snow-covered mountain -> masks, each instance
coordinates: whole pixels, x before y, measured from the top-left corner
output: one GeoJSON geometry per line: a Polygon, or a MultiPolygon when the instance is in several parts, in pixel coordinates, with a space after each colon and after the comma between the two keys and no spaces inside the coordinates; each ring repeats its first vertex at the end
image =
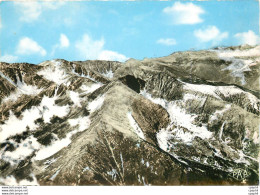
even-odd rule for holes
{"type": "Polygon", "coordinates": [[[259,180],[259,85],[260,47],[239,46],[241,47],[217,48],[212,50],[180,52],[164,57],[139,61],[131,59],[124,63],[109,61],[68,61],[59,59],[44,62],[39,64],[17,63],[10,64],[2,62],[0,66],[0,156],[0,184],[5,185],[202,185],[242,185],[257,184],[259,180]]]}

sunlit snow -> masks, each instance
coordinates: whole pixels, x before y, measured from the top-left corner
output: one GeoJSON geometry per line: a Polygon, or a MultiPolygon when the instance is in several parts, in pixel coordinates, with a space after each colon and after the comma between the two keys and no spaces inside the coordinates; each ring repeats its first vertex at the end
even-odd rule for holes
{"type": "Polygon", "coordinates": [[[56,61],[49,62],[55,66],[48,66],[43,69],[36,74],[41,75],[46,79],[52,81],[59,85],[64,84],[66,84],[68,81],[68,74],[60,67],[61,63],[62,62],[56,61]]]}
{"type": "Polygon", "coordinates": [[[79,88],[83,91],[81,94],[88,94],[94,92],[94,91],[104,85],[101,83],[95,83],[90,86],[83,85],[79,88]]]}
{"type": "Polygon", "coordinates": [[[60,169],[56,171],[55,174],[50,177],[51,182],[52,181],[56,178],[60,171],[60,169]]]}
{"type": "Polygon", "coordinates": [[[17,89],[8,96],[3,99],[3,102],[11,101],[15,101],[24,94],[29,95],[33,95],[31,96],[38,95],[42,90],[43,89],[38,89],[37,86],[28,85],[22,82],[18,82],[17,85],[17,89]]]}
{"type": "Polygon", "coordinates": [[[28,85],[20,80],[18,76],[16,76],[17,82],[17,84],[14,83],[10,78],[6,76],[1,72],[0,71],[0,76],[4,78],[10,83],[17,88],[16,89],[16,90],[12,92],[9,96],[3,98],[3,102],[12,101],[16,101],[20,96],[24,94],[29,95],[37,95],[43,90],[38,88],[37,86],[28,85]]]}
{"type": "Polygon", "coordinates": [[[22,117],[21,119],[17,118],[10,110],[10,115],[8,119],[8,120],[5,121],[5,124],[1,125],[0,126],[0,142],[2,142],[8,138],[8,137],[13,136],[17,134],[20,134],[27,130],[27,126],[29,130],[36,130],[37,126],[38,127],[34,122],[36,119],[41,117],[41,115],[39,109],[36,107],[32,107],[32,108],[23,112],[22,117]]]}
{"type": "Polygon", "coordinates": [[[245,57],[260,56],[260,46],[259,46],[246,50],[238,50],[240,49],[232,50],[226,50],[228,49],[221,50],[217,50],[218,54],[221,58],[226,58],[241,57],[245,57]]]}
{"type": "Polygon", "coordinates": [[[245,86],[246,82],[244,74],[245,71],[251,71],[250,66],[252,66],[260,62],[260,46],[258,46],[256,47],[251,49],[245,50],[225,50],[227,49],[221,50],[216,50],[217,53],[220,59],[222,59],[226,61],[230,61],[232,63],[226,68],[222,70],[231,70],[232,75],[241,79],[241,84],[245,86]],[[259,58],[251,59],[241,59],[241,57],[253,57],[251,56],[257,57],[259,58]]]}
{"type": "Polygon", "coordinates": [[[214,114],[210,116],[209,121],[213,121],[219,119],[219,117],[223,116],[224,113],[228,111],[231,107],[231,104],[226,104],[224,108],[221,110],[216,110],[214,114]]]}
{"type": "Polygon", "coordinates": [[[56,162],[59,157],[57,158],[53,158],[45,161],[44,164],[45,165],[47,165],[43,168],[45,169],[49,167],[49,166],[55,162],[56,162]]]}
{"type": "Polygon", "coordinates": [[[22,114],[20,118],[17,118],[11,111],[9,118],[5,122],[5,124],[1,125],[0,126],[0,142],[2,142],[9,137],[18,134],[20,134],[28,129],[29,130],[33,131],[34,129],[35,131],[38,126],[35,124],[35,120],[42,117],[45,123],[49,123],[51,118],[54,116],[63,117],[67,115],[69,111],[69,106],[59,106],[55,105],[55,101],[57,97],[55,96],[51,98],[44,96],[39,106],[34,106],[29,109],[25,110],[22,114]]]}
{"type": "Polygon", "coordinates": [[[70,98],[76,106],[81,107],[81,100],[79,96],[79,93],[73,91],[69,91],[70,98]]]}
{"type": "Polygon", "coordinates": [[[71,127],[75,127],[76,126],[78,127],[78,131],[82,131],[88,128],[90,124],[91,120],[90,122],[89,116],[84,116],[86,117],[81,117],[74,119],[69,119],[68,121],[71,127]]]}
{"type": "MultiPolygon", "coordinates": [[[[196,136],[200,137],[204,139],[208,139],[212,137],[212,133],[208,130],[206,126],[197,126],[193,124],[194,119],[198,116],[197,115],[193,115],[186,113],[184,109],[178,106],[177,102],[182,101],[184,100],[173,101],[169,102],[163,99],[159,98],[152,98],[151,94],[147,93],[144,89],[139,93],[153,102],[160,105],[166,109],[170,116],[171,122],[173,124],[177,127],[172,132],[175,134],[176,138],[182,139],[185,142],[191,142],[194,138],[196,136]],[[185,128],[188,130],[186,134],[183,128],[185,128]]],[[[159,134],[159,136],[163,136],[163,139],[160,141],[163,148],[167,146],[161,142],[166,141],[165,137],[168,137],[166,133],[161,131],[162,135],[159,134]]]]}
{"type": "Polygon", "coordinates": [[[162,150],[167,151],[168,149],[169,144],[168,141],[174,137],[175,136],[173,136],[171,131],[165,129],[161,129],[156,135],[158,142],[159,145],[161,149],[164,149],[162,150]]]}
{"type": "Polygon", "coordinates": [[[145,139],[145,137],[142,130],[141,129],[133,117],[131,112],[128,112],[127,115],[128,118],[131,126],[134,130],[135,132],[140,138],[145,139]]]}
{"type": "Polygon", "coordinates": [[[34,151],[40,148],[40,144],[38,143],[37,139],[32,136],[30,136],[20,143],[16,145],[15,142],[10,142],[14,145],[18,147],[13,151],[12,152],[8,151],[3,151],[6,149],[4,148],[0,150],[2,154],[1,157],[3,160],[7,161],[13,165],[13,164],[17,164],[22,160],[24,160],[27,156],[31,155],[34,151]]]}
{"type": "Polygon", "coordinates": [[[113,78],[113,74],[112,70],[110,70],[102,74],[104,76],[108,78],[113,78]]]}
{"type": "MultiPolygon", "coordinates": [[[[248,92],[243,91],[243,90],[235,86],[215,86],[200,84],[192,84],[181,82],[185,85],[183,85],[183,89],[201,93],[201,94],[205,94],[210,95],[218,99],[223,99],[219,96],[222,95],[226,98],[234,95],[241,94],[245,96],[248,100],[254,109],[259,110],[259,105],[258,107],[259,102],[258,98],[252,94],[248,92]]],[[[184,97],[185,100],[190,99],[192,99],[191,95],[189,94],[185,94],[184,97]]],[[[158,101],[156,98],[154,101],[158,101]]]]}
{"type": "Polygon", "coordinates": [[[37,186],[39,185],[36,178],[33,174],[29,175],[33,178],[33,181],[30,181],[25,179],[18,182],[15,178],[13,175],[12,177],[12,175],[5,178],[0,178],[0,183],[3,183],[3,185],[14,186],[20,185],[21,186],[37,186]]]}
{"type": "Polygon", "coordinates": [[[66,138],[64,138],[60,140],[59,139],[52,142],[51,145],[47,146],[42,146],[40,150],[37,153],[34,159],[37,160],[42,160],[47,158],[53,155],[59,151],[63,148],[68,146],[71,142],[70,137],[72,136],[67,135],[66,138]]]}
{"type": "Polygon", "coordinates": [[[72,71],[72,73],[80,77],[82,77],[87,78],[96,83],[98,83],[98,81],[97,81],[93,78],[90,76],[89,71],[87,75],[86,75],[82,73],[81,75],[75,71],[75,68],[73,68],[72,71]]]}
{"type": "Polygon", "coordinates": [[[103,104],[105,97],[105,95],[104,95],[97,97],[97,98],[88,104],[88,109],[89,109],[91,113],[96,111],[96,110],[100,109],[103,104]]]}
{"type": "Polygon", "coordinates": [[[116,175],[118,174],[116,170],[117,169],[113,169],[110,171],[106,173],[111,176],[114,181],[116,180],[116,175]]]}
{"type": "Polygon", "coordinates": [[[0,76],[5,79],[11,84],[16,87],[16,84],[12,81],[13,80],[8,77],[9,76],[4,75],[0,70],[0,76]]]}
{"type": "Polygon", "coordinates": [[[217,98],[220,99],[220,97],[215,93],[216,87],[214,86],[202,84],[194,84],[184,83],[183,88],[183,89],[188,90],[194,91],[196,92],[200,92],[202,94],[207,94],[217,98]]]}
{"type": "Polygon", "coordinates": [[[36,155],[35,160],[42,160],[47,158],[55,154],[65,147],[67,147],[71,142],[71,137],[75,134],[79,132],[83,131],[88,128],[90,124],[90,120],[89,117],[79,117],[81,118],[73,119],[69,119],[68,121],[71,126],[71,127],[75,127],[75,129],[67,134],[65,138],[61,139],[55,138],[57,139],[52,141],[51,145],[47,146],[42,146],[36,155]]]}

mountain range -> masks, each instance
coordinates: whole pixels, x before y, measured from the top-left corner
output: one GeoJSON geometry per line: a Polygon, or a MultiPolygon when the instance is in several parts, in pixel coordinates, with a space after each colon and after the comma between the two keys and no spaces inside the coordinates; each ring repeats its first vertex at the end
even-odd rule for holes
{"type": "Polygon", "coordinates": [[[58,59],[43,62],[39,64],[0,62],[0,176],[0,185],[257,185],[259,181],[259,102],[260,46],[243,45],[234,47],[220,47],[209,50],[177,52],[165,57],[155,58],[146,58],[142,60],[129,59],[125,62],[92,60],[82,61],[69,61],[58,59]]]}

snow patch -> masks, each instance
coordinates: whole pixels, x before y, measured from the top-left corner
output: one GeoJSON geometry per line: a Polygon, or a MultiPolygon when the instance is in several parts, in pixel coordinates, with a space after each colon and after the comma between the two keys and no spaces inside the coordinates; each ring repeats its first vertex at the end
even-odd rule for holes
{"type": "Polygon", "coordinates": [[[144,159],[142,157],[141,162],[143,165],[144,163],[144,159]]]}
{"type": "MultiPolygon", "coordinates": [[[[253,135],[253,141],[255,144],[259,144],[259,136],[256,130],[253,135]]],[[[259,126],[259,133],[260,131],[260,124],[259,126]]]]}
{"type": "Polygon", "coordinates": [[[57,60],[51,60],[51,62],[54,66],[58,67],[62,65],[62,62],[57,60]]]}
{"type": "Polygon", "coordinates": [[[83,172],[91,170],[90,169],[88,166],[84,168],[83,171],[83,172]]]}
{"type": "Polygon", "coordinates": [[[29,175],[33,178],[33,181],[25,180],[27,179],[22,180],[19,182],[18,183],[14,176],[12,176],[12,175],[5,178],[0,178],[0,184],[2,183],[3,185],[14,186],[22,185],[29,186],[37,186],[39,185],[36,178],[33,174],[29,175]]]}
{"type": "MultiPolygon", "coordinates": [[[[183,87],[183,89],[201,93],[204,94],[210,95],[218,99],[222,99],[221,96],[222,95],[226,98],[233,96],[233,95],[242,94],[246,97],[254,109],[259,110],[259,105],[258,107],[259,102],[258,98],[252,94],[248,92],[246,92],[239,88],[235,86],[215,86],[200,84],[191,84],[180,81],[181,82],[184,84],[183,87]]],[[[188,93],[184,95],[184,101],[186,101],[189,99],[198,99],[198,97],[189,93],[188,93]]],[[[153,101],[157,102],[159,102],[158,98],[153,101]]],[[[148,99],[151,96],[147,95],[148,99]]]]}
{"type": "Polygon", "coordinates": [[[123,175],[124,173],[124,163],[122,153],[120,151],[120,156],[122,171],[123,169],[123,175]]]}
{"type": "Polygon", "coordinates": [[[161,129],[156,135],[158,142],[160,148],[165,151],[168,151],[169,147],[169,140],[170,140],[175,136],[173,136],[171,131],[165,129],[161,129]]]}
{"type": "Polygon", "coordinates": [[[45,123],[50,123],[50,119],[54,116],[57,116],[61,118],[65,116],[69,113],[69,105],[63,106],[59,106],[55,105],[55,101],[57,98],[57,96],[51,97],[44,96],[38,109],[41,110],[41,113],[45,123]]]}
{"type": "Polygon", "coordinates": [[[143,177],[142,175],[142,179],[144,186],[147,186],[149,184],[146,184],[145,179],[144,175],[143,177]]]}
{"type": "Polygon", "coordinates": [[[86,75],[82,73],[81,75],[75,71],[75,66],[72,70],[72,73],[80,77],[88,78],[90,80],[96,83],[100,83],[97,81],[89,75],[89,71],[88,73],[87,71],[88,74],[86,75]]]}
{"type": "Polygon", "coordinates": [[[194,84],[184,83],[183,88],[183,89],[188,90],[189,90],[202,93],[203,94],[207,94],[217,98],[220,99],[220,97],[215,93],[216,87],[214,86],[202,84],[194,84]]]}
{"type": "Polygon", "coordinates": [[[68,86],[68,74],[59,66],[61,66],[61,62],[59,61],[54,61],[56,60],[50,62],[54,66],[48,66],[46,67],[42,70],[37,73],[39,75],[41,75],[46,79],[50,81],[52,81],[59,85],[66,83],[67,83],[68,86]]]}
{"type": "Polygon", "coordinates": [[[8,151],[4,151],[5,149],[6,148],[1,149],[1,154],[2,152],[1,159],[2,159],[8,162],[12,165],[18,164],[21,160],[24,160],[27,156],[31,155],[34,151],[40,148],[40,144],[38,143],[37,139],[32,136],[30,136],[19,144],[14,143],[10,142],[14,145],[16,145],[17,148],[13,151],[12,152],[8,151]]]}
{"type": "Polygon", "coordinates": [[[197,136],[202,138],[203,139],[207,139],[211,138],[212,134],[212,133],[207,130],[206,126],[200,126],[202,127],[197,126],[192,123],[197,116],[198,115],[191,115],[184,112],[186,111],[175,104],[177,103],[173,102],[170,102],[167,108],[166,108],[168,112],[170,115],[171,121],[177,126],[183,127],[187,129],[191,132],[192,132],[194,137],[197,136]]]}
{"type": "Polygon", "coordinates": [[[141,183],[142,183],[140,177],[139,173],[138,175],[138,182],[141,183]]]}
{"type": "Polygon", "coordinates": [[[88,128],[91,122],[88,116],[84,116],[86,117],[81,117],[74,119],[69,119],[68,121],[71,127],[79,126],[78,127],[77,132],[79,132],[83,131],[88,128]]]}
{"type": "Polygon", "coordinates": [[[190,93],[185,93],[183,97],[183,99],[186,103],[186,101],[195,99],[199,100],[202,98],[198,96],[190,93]]]}
{"type": "MultiPolygon", "coordinates": [[[[20,144],[18,146],[16,150],[12,152],[7,151],[3,152],[2,158],[12,163],[18,163],[25,158],[30,155],[36,150],[40,150],[36,154],[35,160],[42,160],[47,158],[51,156],[70,144],[71,142],[71,138],[75,133],[83,131],[89,127],[90,123],[89,117],[79,117],[81,118],[67,120],[72,127],[78,126],[75,130],[67,134],[66,138],[59,140],[57,137],[55,142],[54,140],[50,146],[42,146],[37,142],[35,138],[30,137],[25,140],[20,144]]],[[[61,117],[63,117],[68,114],[67,107],[63,108],[62,107],[54,106],[53,102],[55,101],[51,102],[48,97],[47,99],[43,100],[41,106],[37,107],[39,108],[34,107],[29,110],[26,110],[23,114],[22,120],[17,119],[13,114],[9,117],[8,121],[4,125],[0,126],[2,130],[0,133],[0,141],[2,142],[9,137],[14,135],[19,134],[27,130],[28,126],[31,130],[35,130],[38,126],[33,122],[38,118],[43,117],[45,122],[49,122],[51,117],[55,115],[61,117]],[[45,105],[48,103],[49,107],[45,105]]]]}
{"type": "Polygon", "coordinates": [[[245,57],[260,56],[260,46],[258,46],[251,49],[245,50],[227,50],[225,49],[215,51],[218,53],[218,54],[220,58],[226,58],[241,57],[245,57]]]}
{"type": "Polygon", "coordinates": [[[47,160],[44,162],[44,165],[47,165],[43,168],[46,169],[47,168],[52,164],[57,161],[58,158],[54,159],[56,158],[51,158],[53,159],[47,160]]]}
{"type": "Polygon", "coordinates": [[[22,133],[28,129],[32,131],[34,130],[38,127],[34,122],[36,119],[41,117],[41,115],[39,109],[36,107],[32,107],[31,109],[27,110],[24,111],[21,117],[23,118],[19,119],[10,111],[10,115],[8,120],[5,121],[5,124],[1,125],[0,126],[0,142],[2,142],[8,138],[8,137],[13,136],[17,134],[21,134],[22,133]]]}
{"type": "Polygon", "coordinates": [[[22,82],[19,80],[18,79],[17,85],[17,89],[8,96],[3,99],[3,102],[12,101],[14,102],[15,101],[20,97],[25,94],[26,95],[30,95],[34,96],[39,94],[42,90],[43,89],[38,89],[37,86],[27,85],[26,83],[22,82]]]}
{"type": "Polygon", "coordinates": [[[104,73],[101,74],[106,77],[111,79],[112,77],[113,79],[113,74],[112,70],[110,70],[104,73]]]}
{"type": "Polygon", "coordinates": [[[60,171],[60,169],[56,171],[55,174],[50,177],[51,182],[52,181],[56,178],[60,171]]]}
{"type": "Polygon", "coordinates": [[[148,99],[152,101],[153,103],[158,104],[165,108],[167,107],[167,101],[163,99],[159,98],[152,98],[151,94],[150,94],[144,89],[145,90],[141,90],[140,93],[141,95],[148,99]]]}
{"type": "Polygon", "coordinates": [[[211,117],[210,115],[209,121],[211,122],[215,120],[219,119],[219,117],[223,116],[224,113],[228,111],[231,107],[231,104],[226,104],[224,108],[221,110],[217,110],[211,117]]]}
{"type": "Polygon", "coordinates": [[[254,61],[252,60],[247,60],[235,59],[231,58],[233,59],[224,59],[227,61],[231,61],[231,64],[227,67],[222,70],[230,70],[233,76],[235,77],[239,77],[241,80],[241,84],[244,85],[246,84],[246,82],[244,74],[245,71],[251,71],[250,66],[250,65],[254,63],[254,61]]]}
{"type": "Polygon", "coordinates": [[[68,146],[71,143],[70,136],[66,136],[66,138],[59,140],[53,141],[51,145],[47,146],[42,146],[40,150],[39,150],[34,158],[36,160],[42,160],[47,158],[53,155],[59,151],[63,148],[68,146]]]}
{"type": "Polygon", "coordinates": [[[16,87],[18,86],[11,80],[13,79],[11,79],[7,76],[5,76],[0,70],[0,76],[5,79],[11,84],[16,87]]]}
{"type": "Polygon", "coordinates": [[[69,94],[71,99],[76,106],[81,107],[81,100],[79,96],[79,93],[72,91],[70,91],[69,94]]]}
{"type": "Polygon", "coordinates": [[[56,138],[56,140],[52,142],[52,144],[48,146],[42,146],[38,152],[37,153],[35,158],[33,159],[38,160],[42,160],[47,158],[55,154],[65,147],[67,147],[71,142],[71,137],[75,134],[79,132],[81,132],[85,130],[89,127],[90,123],[90,120],[88,116],[86,117],[80,117],[76,119],[69,119],[68,121],[71,127],[77,127],[75,130],[68,133],[65,138],[61,139],[56,138]]]}
{"type": "Polygon", "coordinates": [[[150,165],[148,161],[147,160],[146,164],[147,169],[150,165]]]}
{"type": "Polygon", "coordinates": [[[226,123],[226,122],[225,120],[221,126],[219,136],[219,140],[223,141],[222,140],[222,138],[224,127],[226,123]]]}
{"type": "Polygon", "coordinates": [[[128,118],[131,126],[134,130],[135,132],[140,138],[145,139],[145,137],[142,130],[141,129],[133,117],[131,112],[128,112],[127,115],[128,118]]]}
{"type": "MultiPolygon", "coordinates": [[[[247,156],[240,150],[236,151],[238,152],[239,158],[239,159],[234,160],[234,162],[239,163],[244,163],[248,165],[250,165],[250,162],[249,161],[244,158],[249,156],[247,156]]],[[[258,162],[257,159],[256,161],[258,162]]]]}
{"type": "Polygon", "coordinates": [[[222,70],[231,70],[231,72],[233,76],[241,78],[241,84],[245,86],[246,82],[244,74],[245,71],[251,71],[250,66],[252,66],[259,62],[260,60],[260,58],[250,59],[241,59],[241,57],[259,57],[260,55],[260,46],[258,46],[256,47],[251,49],[245,50],[220,50],[216,50],[216,52],[220,59],[227,61],[229,61],[232,63],[226,68],[222,70]]]}
{"type": "Polygon", "coordinates": [[[97,97],[97,98],[88,104],[88,108],[90,111],[92,113],[101,108],[103,104],[105,97],[105,95],[104,95],[97,97]]]}
{"type": "Polygon", "coordinates": [[[185,143],[188,145],[192,144],[191,143],[194,138],[194,137],[193,133],[189,131],[184,129],[184,128],[181,127],[177,127],[173,129],[172,132],[173,133],[175,138],[179,140],[183,140],[181,141],[185,143]]]}
{"type": "Polygon", "coordinates": [[[195,161],[200,162],[200,158],[195,156],[192,156],[191,159],[193,159],[195,161]]]}
{"type": "MultiPolygon", "coordinates": [[[[175,128],[172,132],[175,133],[176,137],[181,139],[186,142],[191,142],[194,138],[196,136],[200,137],[203,139],[208,139],[212,137],[212,132],[208,131],[206,126],[205,125],[200,127],[193,124],[194,119],[198,116],[196,115],[191,115],[185,112],[186,111],[177,105],[177,104],[181,102],[183,102],[183,100],[172,101],[170,102],[160,98],[152,98],[151,94],[147,93],[144,89],[139,93],[141,94],[146,98],[150,100],[155,103],[160,105],[166,109],[170,116],[171,121],[171,125],[170,126],[174,125],[178,128],[175,128]],[[183,128],[187,129],[190,133],[188,137],[183,131],[183,128]]],[[[162,148],[163,149],[167,148],[168,147],[165,145],[165,141],[167,144],[167,139],[165,139],[169,136],[167,134],[171,132],[165,132],[162,130],[158,133],[157,133],[159,137],[158,142],[161,142],[162,148]],[[164,141],[160,141],[161,138],[164,141]]]]}
{"type": "Polygon", "coordinates": [[[116,175],[118,174],[116,170],[117,169],[113,169],[110,171],[106,173],[111,176],[114,181],[116,180],[116,175]]]}
{"type": "Polygon", "coordinates": [[[254,109],[259,110],[259,105],[258,105],[260,101],[259,100],[257,97],[252,94],[248,92],[242,91],[244,90],[237,88],[239,87],[231,86],[220,86],[214,91],[217,93],[221,93],[225,98],[235,95],[239,94],[243,94],[248,100],[254,109]]]}
{"type": "MultiPolygon", "coordinates": [[[[54,116],[62,117],[66,116],[69,112],[69,106],[59,106],[55,105],[55,101],[57,97],[55,96],[51,98],[44,96],[39,106],[34,106],[30,109],[26,110],[22,113],[20,118],[17,118],[11,111],[9,119],[4,122],[6,123],[0,126],[0,142],[4,142],[8,138],[15,135],[20,134],[28,130],[33,131],[39,127],[33,122],[37,119],[42,117],[45,123],[49,123],[51,118],[54,116]]],[[[3,154],[5,159],[11,161],[12,163],[16,163],[30,155],[34,151],[40,149],[40,150],[36,155],[40,156],[46,152],[49,155],[65,146],[67,146],[70,142],[70,137],[73,135],[69,135],[69,136],[59,142],[55,143],[54,148],[42,148],[44,147],[39,145],[35,138],[30,137],[23,141],[18,147],[15,151],[11,152],[8,151],[3,154]],[[24,144],[27,147],[23,147],[24,144]]],[[[81,131],[85,124],[84,123],[75,131],[81,131]]]]}
{"type": "Polygon", "coordinates": [[[83,85],[79,88],[83,91],[81,94],[88,94],[94,92],[94,91],[104,85],[101,83],[95,83],[90,86],[83,85]]]}

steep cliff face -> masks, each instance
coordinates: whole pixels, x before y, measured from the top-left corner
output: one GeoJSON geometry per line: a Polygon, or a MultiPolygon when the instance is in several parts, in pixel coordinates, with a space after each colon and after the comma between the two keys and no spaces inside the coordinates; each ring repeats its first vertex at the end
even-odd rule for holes
{"type": "Polygon", "coordinates": [[[74,61],[58,60],[46,61],[38,65],[23,63],[0,63],[0,155],[0,184],[5,185],[17,184],[22,185],[174,185],[226,185],[235,184],[239,185],[258,184],[259,174],[259,88],[260,46],[254,47],[242,46],[203,51],[179,52],[166,57],[151,59],[137,60],[131,59],[124,63],[105,61],[74,61]]]}

